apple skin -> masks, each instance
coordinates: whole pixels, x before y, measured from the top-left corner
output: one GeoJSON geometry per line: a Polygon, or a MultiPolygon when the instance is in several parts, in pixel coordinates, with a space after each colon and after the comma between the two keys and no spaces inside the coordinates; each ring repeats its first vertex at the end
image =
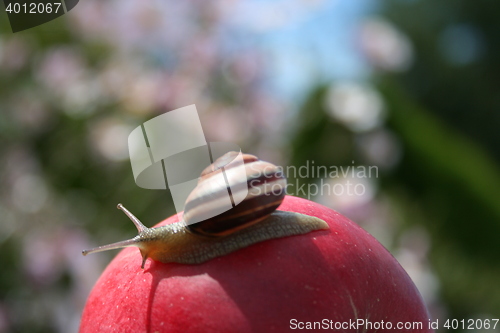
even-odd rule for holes
{"type": "MultiPolygon", "coordinates": [[[[99,332],[204,332],[289,332],[299,322],[320,322],[324,319],[342,323],[364,318],[372,323],[393,322],[393,330],[354,328],[348,326],[345,332],[433,332],[428,327],[428,313],[418,291],[408,275],[392,255],[374,238],[359,226],[340,214],[323,206],[301,198],[287,196],[279,209],[315,216],[326,221],[331,229],[312,232],[308,234],[265,241],[198,265],[188,265],[172,263],[165,264],[148,259],[144,270],[140,268],[141,258],[138,248],[127,248],[121,251],[108,266],[96,283],[87,301],[81,320],[80,333],[99,332]],[[394,330],[398,322],[422,322],[422,329],[394,330]]],[[[162,222],[157,226],[177,222],[177,214],[162,222]]]]}

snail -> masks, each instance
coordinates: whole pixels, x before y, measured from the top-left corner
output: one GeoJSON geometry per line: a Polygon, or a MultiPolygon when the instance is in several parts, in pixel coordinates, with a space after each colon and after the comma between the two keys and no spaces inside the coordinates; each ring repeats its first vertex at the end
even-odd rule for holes
{"type": "Polygon", "coordinates": [[[134,238],[82,251],[83,256],[92,253],[134,246],[140,248],[143,269],[147,258],[164,263],[199,264],[266,240],[308,233],[315,230],[328,229],[327,223],[319,218],[297,213],[276,210],[285,197],[286,178],[277,166],[260,160],[255,156],[247,154],[241,154],[243,162],[241,166],[247,175],[244,179],[236,178],[239,184],[228,186],[228,180],[238,167],[234,166],[235,156],[242,153],[229,152],[215,161],[202,172],[197,185],[187,198],[182,221],[155,228],[148,228],[120,203],[117,208],[123,211],[137,227],[138,235],[134,238]],[[217,208],[229,192],[231,196],[232,208],[216,215],[217,208]],[[245,196],[239,204],[235,204],[233,198],[237,197],[238,193],[231,193],[231,189],[244,189],[245,196]],[[221,179],[222,174],[226,182],[216,181],[221,179]]]}

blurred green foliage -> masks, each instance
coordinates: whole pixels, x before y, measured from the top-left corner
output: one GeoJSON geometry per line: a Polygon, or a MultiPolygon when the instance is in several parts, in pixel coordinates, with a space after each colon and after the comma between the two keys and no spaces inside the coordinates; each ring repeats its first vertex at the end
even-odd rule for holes
{"type": "Polygon", "coordinates": [[[479,313],[500,316],[500,243],[498,239],[500,232],[500,172],[498,162],[500,158],[500,100],[498,90],[500,83],[500,23],[496,14],[500,8],[500,3],[492,1],[445,0],[438,3],[429,0],[411,1],[383,1],[382,13],[410,37],[414,44],[415,52],[414,64],[409,71],[393,76],[380,85],[391,110],[390,124],[405,142],[405,156],[395,176],[398,181],[403,181],[424,208],[426,223],[434,238],[432,260],[441,280],[443,295],[451,311],[450,318],[475,318],[479,313]]]}
{"type": "Polygon", "coordinates": [[[381,89],[384,93],[390,109],[390,126],[398,133],[405,145],[405,155],[394,175],[394,182],[405,186],[411,193],[411,198],[420,204],[423,215],[423,222],[433,235],[433,250],[430,257],[442,283],[444,297],[449,303],[454,318],[473,318],[478,313],[488,313],[497,314],[500,307],[500,286],[497,282],[500,277],[500,243],[497,238],[500,233],[500,207],[497,202],[500,195],[500,175],[499,168],[485,150],[432,115],[410,99],[405,92],[389,84],[382,84],[381,89]]]}
{"type": "Polygon", "coordinates": [[[484,0],[475,1],[459,0],[446,0],[437,2],[430,0],[407,1],[395,0],[383,0],[381,14],[395,24],[410,37],[414,45],[415,53],[414,65],[406,72],[396,75],[397,80],[411,95],[444,121],[464,134],[484,146],[496,161],[500,161],[500,137],[497,132],[500,121],[500,97],[497,90],[500,85],[500,65],[498,61],[500,54],[500,23],[496,14],[500,8],[499,2],[484,0]]]}

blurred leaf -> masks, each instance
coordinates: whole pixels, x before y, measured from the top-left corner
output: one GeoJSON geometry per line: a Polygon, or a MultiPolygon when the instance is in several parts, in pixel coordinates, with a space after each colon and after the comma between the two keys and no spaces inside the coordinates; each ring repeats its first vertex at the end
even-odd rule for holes
{"type": "Polygon", "coordinates": [[[396,181],[402,184],[413,193],[414,199],[419,201],[427,220],[425,221],[434,238],[434,255],[432,259],[443,283],[444,293],[451,302],[453,308],[471,311],[492,311],[500,308],[500,285],[492,282],[500,279],[500,243],[497,238],[500,233],[500,173],[499,168],[483,149],[472,141],[451,128],[417,104],[401,89],[387,79],[379,86],[385,97],[390,113],[389,124],[402,140],[404,145],[404,157],[395,176],[396,181]]]}

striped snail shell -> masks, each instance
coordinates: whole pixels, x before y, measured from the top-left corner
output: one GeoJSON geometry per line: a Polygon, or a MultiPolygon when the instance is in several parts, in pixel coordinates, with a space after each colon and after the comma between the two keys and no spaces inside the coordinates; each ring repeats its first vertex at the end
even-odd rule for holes
{"type": "Polygon", "coordinates": [[[134,238],[82,251],[82,255],[109,250],[134,246],[139,248],[142,258],[142,269],[148,257],[163,263],[199,264],[266,240],[308,233],[315,230],[328,229],[327,223],[319,218],[298,213],[276,210],[285,197],[286,180],[279,168],[270,163],[261,161],[252,155],[244,154],[237,158],[240,153],[229,152],[218,159],[203,171],[196,187],[187,198],[182,221],[154,228],[147,228],[120,203],[117,207],[126,214],[136,226],[139,234],[134,238]]]}
{"type": "Polygon", "coordinates": [[[286,179],[281,170],[273,164],[259,160],[255,155],[242,154],[243,165],[234,163],[237,152],[228,152],[203,171],[197,186],[188,197],[185,206],[184,219],[190,231],[197,234],[208,236],[223,236],[259,222],[275,211],[285,197],[286,179]],[[226,206],[228,197],[231,201],[232,208],[217,215],[213,214],[220,210],[218,206],[226,206]],[[247,194],[239,204],[235,204],[235,200],[239,195],[231,191],[231,188],[247,194]],[[235,172],[239,167],[246,177],[239,177],[241,173],[235,172]],[[215,180],[224,178],[224,182],[215,180]],[[216,216],[204,218],[212,215],[216,216]]]}

